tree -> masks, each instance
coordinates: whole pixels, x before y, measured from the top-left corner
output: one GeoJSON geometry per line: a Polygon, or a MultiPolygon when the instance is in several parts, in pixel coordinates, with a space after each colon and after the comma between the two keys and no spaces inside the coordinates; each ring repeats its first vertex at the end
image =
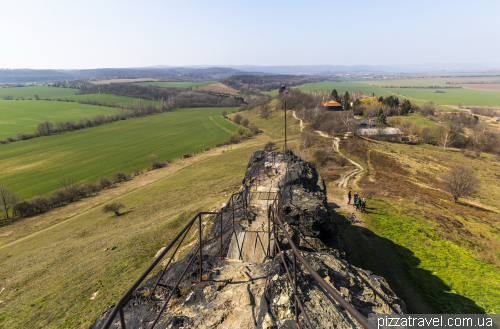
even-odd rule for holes
{"type": "Polygon", "coordinates": [[[339,100],[338,91],[337,93],[336,89],[333,89],[330,95],[332,100],[333,100],[338,102],[339,100]]]}
{"type": "Polygon", "coordinates": [[[346,111],[350,110],[351,107],[350,102],[350,96],[347,90],[344,95],[344,104],[343,109],[346,111]]]}
{"type": "Polygon", "coordinates": [[[37,101],[38,100],[40,99],[39,95],[35,94],[34,97],[37,101]]]}
{"type": "Polygon", "coordinates": [[[441,134],[440,143],[443,147],[444,150],[446,150],[447,145],[448,145],[452,143],[454,134],[453,133],[449,128],[444,128],[441,134]]]}
{"type": "Polygon", "coordinates": [[[265,118],[267,120],[271,113],[271,106],[270,102],[269,102],[262,104],[260,108],[260,116],[261,118],[265,118]]]}
{"type": "Polygon", "coordinates": [[[237,124],[241,124],[240,123],[242,119],[242,117],[239,113],[235,115],[233,119],[233,122],[237,124]]]}
{"type": "Polygon", "coordinates": [[[472,168],[464,166],[455,166],[457,167],[452,167],[449,171],[442,175],[444,189],[453,196],[454,203],[456,203],[459,198],[468,196],[472,195],[479,186],[480,182],[472,168]]]}
{"type": "Polygon", "coordinates": [[[386,125],[387,124],[387,120],[386,116],[382,111],[378,116],[376,121],[377,121],[378,124],[386,125]]]}
{"type": "Polygon", "coordinates": [[[221,113],[222,117],[226,118],[227,114],[227,111],[225,110],[224,109],[221,113]]]}
{"type": "Polygon", "coordinates": [[[4,211],[8,220],[9,216],[9,210],[19,199],[18,197],[9,190],[3,185],[0,185],[0,205],[4,211]]]}
{"type": "Polygon", "coordinates": [[[245,119],[242,119],[241,123],[244,127],[248,127],[249,123],[249,120],[247,118],[243,118],[245,119]]]}
{"type": "Polygon", "coordinates": [[[120,215],[119,210],[125,206],[120,203],[110,203],[112,204],[108,204],[103,207],[103,213],[114,212],[116,216],[118,216],[120,215]]]}
{"type": "Polygon", "coordinates": [[[411,110],[411,105],[410,101],[405,99],[402,104],[401,107],[401,111],[403,115],[404,115],[408,114],[411,110]]]}

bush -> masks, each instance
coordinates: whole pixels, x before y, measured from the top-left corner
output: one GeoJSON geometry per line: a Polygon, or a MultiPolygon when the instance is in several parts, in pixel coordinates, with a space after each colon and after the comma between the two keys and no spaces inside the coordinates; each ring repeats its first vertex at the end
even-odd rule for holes
{"type": "Polygon", "coordinates": [[[119,210],[125,206],[120,203],[112,203],[104,206],[102,212],[103,210],[103,213],[113,212],[118,216],[120,215],[119,210]]]}
{"type": "Polygon", "coordinates": [[[191,158],[192,156],[192,154],[191,153],[187,153],[182,155],[182,159],[191,158]]]}
{"type": "Polygon", "coordinates": [[[206,151],[210,151],[210,147],[206,147],[205,150],[206,151]]]}
{"type": "Polygon", "coordinates": [[[10,143],[6,140],[0,140],[0,144],[5,144],[10,143]]]}
{"type": "Polygon", "coordinates": [[[249,128],[251,131],[253,135],[255,135],[259,133],[260,133],[260,131],[258,127],[254,124],[251,124],[249,127],[249,128]]]}
{"type": "Polygon", "coordinates": [[[150,163],[150,167],[151,169],[155,169],[162,168],[166,166],[166,164],[167,163],[158,161],[158,157],[155,155],[151,155],[149,159],[150,163]]]}
{"type": "Polygon", "coordinates": [[[34,214],[35,213],[41,213],[46,211],[50,209],[50,205],[48,201],[44,198],[40,196],[36,196],[32,198],[31,198],[29,202],[31,208],[34,214]]]}
{"type": "Polygon", "coordinates": [[[239,113],[235,115],[233,119],[233,122],[237,124],[240,124],[242,119],[242,117],[239,113]]]}
{"type": "Polygon", "coordinates": [[[10,142],[14,142],[14,139],[10,137],[9,137],[5,139],[7,140],[5,141],[10,142]]]}
{"type": "Polygon", "coordinates": [[[272,141],[270,141],[266,143],[264,147],[265,150],[272,151],[272,149],[275,145],[276,144],[272,141]]]}
{"type": "Polygon", "coordinates": [[[319,165],[322,166],[325,164],[328,159],[328,155],[327,151],[322,148],[315,150],[313,154],[314,158],[319,165]]]}
{"type": "Polygon", "coordinates": [[[229,140],[230,145],[231,144],[235,144],[239,142],[240,140],[240,138],[238,136],[234,135],[232,135],[229,140]]]}
{"type": "Polygon", "coordinates": [[[24,200],[14,204],[12,209],[13,209],[14,216],[19,217],[24,217],[32,215],[33,213],[31,206],[29,202],[25,200],[24,200]]]}
{"type": "Polygon", "coordinates": [[[248,127],[249,125],[249,120],[246,118],[245,118],[241,120],[241,124],[245,127],[248,127]]]}
{"type": "Polygon", "coordinates": [[[111,186],[111,182],[108,178],[104,177],[100,177],[97,183],[97,186],[101,189],[107,188],[107,187],[111,186]]]}
{"type": "Polygon", "coordinates": [[[128,180],[130,178],[130,174],[127,174],[123,172],[118,172],[114,174],[111,179],[111,183],[114,184],[124,181],[128,180]]]}

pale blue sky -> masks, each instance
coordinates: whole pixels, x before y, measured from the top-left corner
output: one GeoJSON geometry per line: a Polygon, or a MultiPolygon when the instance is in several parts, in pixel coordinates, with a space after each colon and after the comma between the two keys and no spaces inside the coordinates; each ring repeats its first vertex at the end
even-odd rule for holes
{"type": "Polygon", "coordinates": [[[155,65],[308,65],[324,64],[339,65],[373,65],[444,63],[500,63],[500,1],[438,1],[394,1],[390,0],[370,1],[355,0],[347,1],[180,1],[126,0],[116,1],[2,0],[0,7],[0,68],[61,68],[141,67],[155,65]]]}

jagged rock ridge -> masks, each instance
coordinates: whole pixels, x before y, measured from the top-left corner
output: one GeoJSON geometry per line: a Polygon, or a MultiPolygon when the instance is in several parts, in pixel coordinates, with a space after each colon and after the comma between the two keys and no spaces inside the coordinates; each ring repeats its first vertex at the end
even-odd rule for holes
{"type": "MultiPolygon", "coordinates": [[[[155,328],[295,328],[293,292],[280,256],[268,255],[261,264],[219,258],[219,238],[203,248],[203,282],[197,282],[199,275],[198,260],[190,265],[155,328]]],[[[393,293],[384,279],[349,264],[346,259],[347,249],[335,223],[331,219],[326,203],[326,191],[324,182],[312,165],[293,156],[289,168],[288,177],[281,176],[278,186],[285,189],[281,211],[285,218],[287,231],[302,250],[302,255],[318,273],[364,316],[374,313],[406,313],[405,303],[393,293]],[[327,252],[320,250],[328,250],[322,242],[325,233],[335,245],[327,252]]],[[[162,279],[150,302],[146,302],[149,294],[160,275],[161,271],[144,283],[133,295],[124,308],[127,328],[149,328],[195,251],[196,245],[183,259],[172,264],[162,279]]],[[[298,293],[314,328],[343,328],[360,327],[354,319],[325,292],[299,262],[298,293]]],[[[248,207],[247,222],[240,220],[244,218],[243,198],[235,198],[235,230],[244,230],[261,220],[262,214],[258,207],[248,207]]],[[[222,235],[223,246],[229,246],[232,238],[232,203],[222,208],[222,220],[214,224],[207,239],[218,236],[222,225],[225,229],[222,235]]],[[[240,191],[244,190],[254,168],[265,163],[285,162],[282,155],[278,158],[263,150],[257,150],[251,157],[240,191]]],[[[284,252],[287,265],[291,268],[292,255],[282,234],[277,239],[284,252]]],[[[100,316],[91,328],[100,328],[107,318],[112,307],[100,316]]],[[[112,328],[120,328],[117,316],[112,328]]],[[[301,327],[307,327],[300,315],[301,327]]],[[[223,252],[227,255],[228,247],[224,247],[223,252]]],[[[260,181],[265,182],[266,177],[262,176],[260,181]]]]}

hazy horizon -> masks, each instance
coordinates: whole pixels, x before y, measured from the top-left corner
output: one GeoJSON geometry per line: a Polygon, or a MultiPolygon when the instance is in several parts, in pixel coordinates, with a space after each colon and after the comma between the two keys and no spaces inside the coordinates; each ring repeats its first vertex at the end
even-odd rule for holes
{"type": "Polygon", "coordinates": [[[272,3],[259,0],[251,3],[186,1],[180,2],[151,0],[138,3],[129,0],[100,2],[93,0],[78,3],[56,0],[39,2],[30,0],[8,1],[2,5],[6,14],[0,22],[0,29],[4,31],[0,56],[0,68],[58,69],[128,68],[167,65],[179,67],[194,66],[233,66],[358,65],[384,66],[391,65],[431,65],[435,63],[457,64],[472,63],[486,65],[497,64],[500,45],[494,42],[498,37],[500,21],[495,17],[500,10],[500,2],[476,1],[473,5],[464,1],[424,1],[412,3],[390,0],[376,6],[366,0],[359,0],[347,3],[332,3],[327,1],[272,3]]]}

